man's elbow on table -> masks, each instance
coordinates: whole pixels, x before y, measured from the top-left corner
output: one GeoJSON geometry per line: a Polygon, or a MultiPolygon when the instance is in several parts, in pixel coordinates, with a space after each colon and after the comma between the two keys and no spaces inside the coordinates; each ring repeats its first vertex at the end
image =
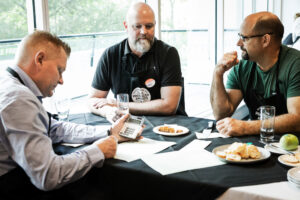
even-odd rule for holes
{"type": "Polygon", "coordinates": [[[45,178],[42,180],[33,180],[31,177],[32,184],[37,188],[40,190],[45,191],[50,191],[58,188],[58,186],[56,182],[52,181],[50,180],[52,179],[45,178]]]}
{"type": "Polygon", "coordinates": [[[232,114],[233,113],[228,110],[227,112],[224,112],[220,113],[222,112],[218,112],[214,110],[213,109],[213,114],[216,121],[222,120],[223,119],[227,117],[231,117],[232,114]]]}
{"type": "Polygon", "coordinates": [[[164,108],[162,110],[162,114],[165,115],[175,115],[178,107],[178,105],[173,103],[169,103],[167,102],[164,106],[164,108]]]}

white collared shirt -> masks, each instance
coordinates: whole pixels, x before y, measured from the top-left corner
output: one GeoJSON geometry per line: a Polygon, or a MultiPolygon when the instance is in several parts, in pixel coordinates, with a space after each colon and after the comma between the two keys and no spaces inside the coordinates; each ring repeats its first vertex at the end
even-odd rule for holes
{"type": "Polygon", "coordinates": [[[31,182],[40,189],[47,190],[60,187],[65,184],[76,180],[83,176],[95,165],[102,166],[104,161],[104,155],[96,145],[91,145],[73,153],[65,155],[56,155],[51,144],[60,142],[81,143],[92,142],[96,140],[107,136],[107,127],[82,125],[66,122],[59,122],[53,119],[51,121],[51,125],[49,135],[48,134],[49,119],[47,113],[42,104],[36,96],[42,96],[40,90],[25,72],[17,66],[11,68],[18,73],[25,85],[24,85],[16,78],[7,72],[0,74],[0,176],[19,166],[23,169],[30,178],[31,182]]]}

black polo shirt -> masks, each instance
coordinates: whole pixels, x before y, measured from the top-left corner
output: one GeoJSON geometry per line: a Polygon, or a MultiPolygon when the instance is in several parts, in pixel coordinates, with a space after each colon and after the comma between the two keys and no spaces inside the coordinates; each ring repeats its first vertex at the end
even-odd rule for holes
{"type": "MultiPolygon", "coordinates": [[[[176,49],[161,41],[155,38],[153,45],[150,50],[141,56],[140,58],[131,52],[127,39],[105,50],[100,59],[92,83],[92,87],[99,90],[108,91],[111,89],[115,96],[119,93],[127,93],[131,96],[134,89],[128,78],[124,78],[129,75],[135,74],[135,76],[144,76],[139,73],[148,69],[153,69],[153,76],[157,76],[154,81],[156,86],[162,87],[169,86],[182,86],[182,79],[179,55],[176,49]]],[[[153,91],[149,90],[151,95],[151,100],[157,99],[161,99],[160,92],[156,95],[157,91],[153,91]]],[[[147,89],[147,84],[140,83],[139,87],[144,87],[147,89]]],[[[130,97],[131,102],[135,100],[130,97]]]]}

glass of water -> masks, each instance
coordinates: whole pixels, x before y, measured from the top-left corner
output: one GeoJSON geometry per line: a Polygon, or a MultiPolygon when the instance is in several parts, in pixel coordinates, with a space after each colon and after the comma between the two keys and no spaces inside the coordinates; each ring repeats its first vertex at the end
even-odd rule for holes
{"type": "Polygon", "coordinates": [[[117,94],[117,102],[118,114],[120,115],[124,115],[129,113],[129,95],[125,93],[119,93],[121,94],[117,94]]]}
{"type": "Polygon", "coordinates": [[[61,99],[56,99],[55,101],[55,105],[58,115],[59,121],[68,121],[69,112],[70,110],[70,99],[68,98],[59,98],[61,99]]]}
{"type": "Polygon", "coordinates": [[[274,141],[274,132],[275,116],[276,108],[273,106],[261,106],[260,109],[260,120],[261,124],[260,133],[260,137],[261,141],[268,143],[274,141]]]}

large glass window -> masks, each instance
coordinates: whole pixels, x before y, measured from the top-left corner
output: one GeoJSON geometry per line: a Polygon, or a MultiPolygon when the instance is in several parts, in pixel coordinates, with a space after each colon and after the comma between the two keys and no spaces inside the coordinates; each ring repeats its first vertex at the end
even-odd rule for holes
{"type": "Polygon", "coordinates": [[[224,0],[224,54],[225,52],[234,51],[239,51],[239,49],[236,44],[237,44],[238,38],[239,29],[244,17],[243,14],[243,1],[245,0],[224,0]]]}
{"type": "Polygon", "coordinates": [[[269,3],[270,0],[256,0],[255,3],[254,7],[256,12],[265,11],[269,10],[269,5],[270,1],[269,3]]]}
{"type": "Polygon", "coordinates": [[[211,38],[209,32],[210,24],[209,17],[213,11],[210,5],[211,1],[203,0],[165,0],[161,2],[161,29],[162,31],[161,36],[163,41],[171,45],[176,47],[179,52],[183,75],[185,78],[186,82],[195,82],[206,83],[210,82],[210,77],[206,74],[209,74],[212,68],[212,64],[215,59],[209,56],[210,48],[210,42],[215,38],[211,38]]]}
{"type": "Polygon", "coordinates": [[[49,5],[49,11],[50,31],[58,35],[71,46],[72,52],[68,62],[67,70],[64,74],[64,78],[65,82],[63,87],[59,86],[56,92],[67,94],[72,97],[87,94],[89,91],[96,66],[103,51],[110,46],[119,42],[127,36],[123,25],[128,8],[132,2],[136,2],[136,0],[116,0],[112,1],[100,0],[61,0],[59,1],[48,1],[49,5]]]}
{"type": "Polygon", "coordinates": [[[27,19],[26,0],[12,0],[8,1],[0,1],[0,58],[0,70],[4,69],[8,66],[12,65],[14,56],[17,49],[17,46],[21,38],[27,34],[27,19]]]}

